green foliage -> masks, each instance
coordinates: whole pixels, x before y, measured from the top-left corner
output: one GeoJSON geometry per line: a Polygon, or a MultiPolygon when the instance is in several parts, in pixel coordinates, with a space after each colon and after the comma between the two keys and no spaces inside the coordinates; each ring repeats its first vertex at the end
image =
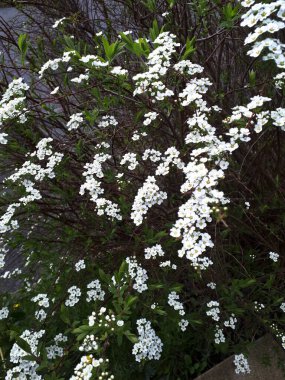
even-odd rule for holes
{"type": "Polygon", "coordinates": [[[23,65],[25,63],[25,59],[29,45],[28,38],[27,34],[20,34],[18,38],[18,45],[21,55],[21,61],[23,65]]]}

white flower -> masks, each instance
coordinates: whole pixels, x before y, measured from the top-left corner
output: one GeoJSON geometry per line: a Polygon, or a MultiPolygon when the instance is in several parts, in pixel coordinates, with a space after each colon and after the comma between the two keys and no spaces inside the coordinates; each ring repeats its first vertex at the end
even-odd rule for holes
{"type": "Polygon", "coordinates": [[[153,112],[149,112],[144,115],[145,121],[144,119],[143,125],[147,126],[148,125],[157,118],[158,114],[159,113],[153,112]]]}
{"type": "Polygon", "coordinates": [[[181,319],[181,320],[178,324],[182,332],[183,330],[183,332],[186,331],[187,326],[189,325],[189,321],[184,319],[181,319]]]}
{"type": "Polygon", "coordinates": [[[37,353],[39,341],[43,336],[45,334],[45,330],[35,331],[25,330],[19,337],[24,340],[28,344],[30,352],[27,352],[23,349],[16,343],[12,346],[10,353],[10,362],[16,364],[13,368],[7,371],[5,379],[8,380],[15,379],[14,375],[16,374],[18,379],[27,379],[27,373],[30,379],[37,380],[42,380],[42,377],[36,373],[39,365],[36,361],[23,358],[31,353],[36,357],[37,353]]]}
{"type": "Polygon", "coordinates": [[[72,78],[71,81],[72,82],[77,83],[81,83],[83,81],[87,81],[89,79],[89,75],[88,73],[86,74],[80,74],[79,77],[72,78]]]}
{"type": "Polygon", "coordinates": [[[215,343],[217,344],[224,343],[225,341],[225,337],[222,329],[217,325],[216,324],[215,337],[215,343]]]}
{"type": "Polygon", "coordinates": [[[174,310],[177,310],[181,316],[185,315],[185,313],[183,305],[179,300],[179,295],[174,291],[172,291],[168,296],[168,304],[174,308],[174,310]]]}
{"type": "Polygon", "coordinates": [[[238,374],[248,374],[251,372],[249,366],[248,361],[243,354],[238,354],[240,355],[235,355],[234,359],[235,371],[238,374]]]}
{"type": "Polygon", "coordinates": [[[8,141],[6,137],[9,135],[5,133],[0,133],[0,144],[4,144],[3,145],[7,144],[8,141]]]}
{"type": "Polygon", "coordinates": [[[6,307],[2,307],[4,308],[0,309],[0,320],[6,319],[8,317],[9,313],[9,309],[6,307]]]}
{"type": "Polygon", "coordinates": [[[167,198],[167,194],[159,190],[159,188],[156,184],[156,180],[153,176],[149,176],[146,180],[142,187],[139,189],[132,206],[132,210],[131,217],[135,225],[139,225],[143,222],[143,217],[147,212],[149,208],[156,204],[162,204],[163,200],[167,198]]]}
{"type": "Polygon", "coordinates": [[[52,28],[56,28],[63,23],[64,20],[66,20],[66,17],[64,17],[56,21],[55,22],[52,27],[52,28]]]}
{"type": "Polygon", "coordinates": [[[78,272],[81,270],[85,269],[86,267],[85,261],[84,260],[80,260],[76,263],[75,264],[75,270],[78,272]]]}
{"type": "Polygon", "coordinates": [[[81,290],[77,286],[73,286],[68,289],[69,297],[66,299],[65,304],[65,305],[69,307],[73,307],[77,302],[78,304],[81,294],[81,290]]]}
{"type": "Polygon", "coordinates": [[[47,314],[44,309],[41,309],[35,312],[35,318],[39,320],[40,321],[42,321],[46,319],[47,315],[47,314]]]}
{"type": "Polygon", "coordinates": [[[91,282],[87,285],[87,289],[91,289],[87,291],[87,302],[99,300],[102,301],[104,300],[105,293],[102,289],[100,281],[97,279],[91,282]]]}
{"type": "Polygon", "coordinates": [[[123,164],[128,163],[128,169],[130,170],[134,170],[138,165],[139,164],[136,158],[136,154],[134,153],[125,153],[120,162],[121,165],[125,165],[123,164]]]}
{"type": "Polygon", "coordinates": [[[50,93],[51,95],[56,94],[59,90],[59,86],[57,87],[51,92],[50,93]]]}
{"type": "Polygon", "coordinates": [[[160,257],[164,256],[164,252],[160,244],[156,244],[156,245],[145,249],[145,259],[154,259],[158,256],[160,257]]]}
{"type": "Polygon", "coordinates": [[[134,344],[132,351],[133,355],[135,355],[136,361],[139,362],[146,359],[151,360],[159,360],[161,356],[162,348],[163,345],[161,340],[155,333],[151,326],[151,323],[144,318],[137,320],[137,328],[139,336],[138,337],[139,342],[134,344]]]}
{"type": "Polygon", "coordinates": [[[211,302],[207,303],[207,307],[210,309],[205,313],[209,316],[215,321],[219,321],[220,317],[220,313],[219,302],[215,301],[209,301],[211,302]]]}
{"type": "Polygon", "coordinates": [[[84,63],[87,63],[91,62],[91,65],[95,67],[103,67],[108,66],[109,63],[108,62],[104,62],[103,63],[102,58],[99,57],[94,55],[86,55],[88,56],[84,56],[79,60],[84,63]]]}
{"type": "Polygon", "coordinates": [[[117,322],[117,326],[122,327],[124,325],[124,321],[122,320],[118,320],[117,322]]]}
{"type": "Polygon", "coordinates": [[[140,293],[141,293],[146,290],[147,290],[148,287],[146,283],[148,279],[147,271],[140,265],[138,263],[135,257],[133,255],[132,257],[128,257],[127,256],[126,261],[128,265],[128,272],[130,276],[134,281],[133,288],[139,292],[140,293]]]}
{"type": "Polygon", "coordinates": [[[107,116],[103,116],[101,120],[98,125],[99,128],[105,128],[111,126],[117,126],[118,124],[118,123],[114,116],[108,115],[107,116]]]}
{"type": "Polygon", "coordinates": [[[274,252],[269,252],[269,254],[268,254],[270,259],[275,262],[277,262],[279,258],[279,254],[274,252]]]}
{"type": "Polygon", "coordinates": [[[99,346],[97,341],[99,340],[93,335],[86,335],[86,336],[84,339],[84,340],[79,348],[79,351],[95,351],[97,350],[99,346]]]}
{"type": "Polygon", "coordinates": [[[124,69],[123,70],[121,66],[116,66],[112,68],[111,73],[115,75],[126,75],[128,74],[128,70],[124,69]]]}
{"type": "Polygon", "coordinates": [[[237,319],[234,314],[232,314],[229,319],[230,320],[226,320],[224,323],[224,326],[228,327],[234,330],[236,326],[237,320],[237,319]]]}
{"type": "Polygon", "coordinates": [[[48,298],[47,294],[43,294],[41,293],[31,299],[31,301],[36,303],[41,307],[48,308],[50,304],[49,302],[49,298],[48,298]]]}
{"type": "Polygon", "coordinates": [[[83,114],[81,113],[77,113],[70,116],[70,120],[68,122],[66,126],[69,131],[76,129],[82,124],[84,120],[83,118],[83,114]]]}
{"type": "Polygon", "coordinates": [[[207,284],[207,287],[211,288],[212,290],[216,289],[216,283],[212,282],[211,282],[207,284]]]}

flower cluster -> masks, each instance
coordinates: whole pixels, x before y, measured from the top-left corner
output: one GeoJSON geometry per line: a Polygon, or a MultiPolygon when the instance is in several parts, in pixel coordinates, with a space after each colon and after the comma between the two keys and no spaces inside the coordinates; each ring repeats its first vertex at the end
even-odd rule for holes
{"type": "Polygon", "coordinates": [[[87,287],[89,289],[87,292],[87,299],[86,297],[87,302],[99,300],[104,301],[105,291],[102,290],[100,281],[97,279],[88,284],[87,287]]]}
{"type": "Polygon", "coordinates": [[[262,303],[258,303],[256,300],[254,303],[254,307],[255,311],[259,312],[263,310],[264,308],[265,310],[265,305],[262,303]]]}
{"type": "Polygon", "coordinates": [[[110,126],[116,126],[118,125],[118,121],[116,120],[114,116],[110,115],[105,115],[107,116],[103,116],[101,120],[98,124],[98,127],[101,128],[106,128],[110,126]]]}
{"type": "Polygon", "coordinates": [[[38,295],[32,298],[32,302],[34,302],[38,304],[38,306],[45,307],[43,308],[48,308],[49,306],[49,299],[47,295],[48,294],[38,294],[38,295]]]}
{"type": "Polygon", "coordinates": [[[69,297],[66,299],[65,304],[65,305],[69,307],[73,307],[75,304],[79,302],[81,294],[81,290],[77,286],[73,286],[68,289],[69,297]]]}
{"type": "Polygon", "coordinates": [[[228,327],[234,330],[236,326],[237,320],[237,319],[234,314],[231,314],[230,318],[224,322],[224,326],[227,327],[228,327]]]}
{"type": "MultiPolygon", "coordinates": [[[[27,118],[27,110],[24,106],[25,99],[24,93],[30,88],[23,80],[23,78],[19,78],[13,80],[8,86],[0,101],[0,128],[4,123],[4,122],[10,119],[17,121],[22,124],[26,122],[27,118]]],[[[7,134],[3,132],[0,135],[0,144],[7,144],[7,134]]]]}
{"type": "Polygon", "coordinates": [[[55,359],[58,357],[63,357],[64,355],[64,349],[60,346],[58,345],[61,343],[66,343],[68,340],[67,336],[66,336],[61,333],[60,333],[54,337],[54,344],[50,345],[52,346],[47,346],[47,358],[51,360],[55,359]]]}
{"type": "Polygon", "coordinates": [[[151,326],[151,323],[144,318],[140,318],[142,319],[137,320],[137,328],[139,336],[138,337],[139,342],[134,344],[132,352],[136,359],[136,361],[140,362],[146,359],[153,360],[151,359],[159,360],[161,355],[163,345],[161,340],[155,333],[151,326]]]}
{"type": "Polygon", "coordinates": [[[211,282],[207,284],[207,288],[208,287],[213,290],[217,289],[216,288],[216,283],[212,282],[211,282]]]}
{"type": "Polygon", "coordinates": [[[270,259],[275,262],[278,262],[279,256],[279,254],[274,252],[269,252],[269,254],[268,254],[270,259]]]}
{"type": "Polygon", "coordinates": [[[147,290],[148,287],[146,283],[148,279],[147,271],[140,265],[138,264],[137,260],[133,255],[132,257],[128,257],[127,256],[126,261],[128,265],[128,271],[129,275],[134,281],[133,288],[139,292],[140,293],[141,293],[146,290],[147,290]]]}
{"type": "Polygon", "coordinates": [[[168,296],[168,304],[174,308],[174,310],[178,310],[180,315],[182,316],[186,314],[185,313],[183,305],[179,300],[179,295],[174,291],[172,291],[168,296]]]}
{"type": "Polygon", "coordinates": [[[139,164],[137,160],[136,155],[135,153],[125,153],[123,157],[120,162],[121,165],[125,165],[123,164],[128,163],[128,166],[127,166],[129,170],[134,170],[138,165],[139,164]]]}
{"type": "Polygon", "coordinates": [[[123,75],[123,76],[128,74],[128,70],[124,69],[120,66],[116,66],[111,69],[111,73],[117,76],[117,75],[119,76],[123,75]]]}
{"type": "MultiPolygon", "coordinates": [[[[32,298],[32,302],[34,302],[38,304],[38,306],[45,308],[48,308],[49,306],[49,299],[47,296],[47,294],[38,294],[38,295],[32,298]]],[[[36,319],[37,319],[40,321],[42,321],[46,319],[47,315],[46,311],[43,309],[38,309],[40,310],[36,310],[35,315],[36,319]]]]}
{"type": "Polygon", "coordinates": [[[184,319],[181,319],[178,324],[182,332],[186,331],[187,328],[189,324],[189,321],[184,319]]]}
{"type": "Polygon", "coordinates": [[[284,3],[282,0],[278,0],[267,3],[263,2],[257,3],[247,1],[243,1],[242,5],[250,9],[242,15],[242,19],[241,26],[245,27],[254,28],[254,32],[249,34],[245,40],[245,44],[253,44],[252,48],[246,53],[252,57],[258,57],[264,49],[267,49],[269,52],[263,56],[263,60],[274,60],[277,66],[281,68],[285,68],[285,57],[284,53],[285,49],[285,45],[277,38],[267,37],[264,39],[258,40],[258,38],[264,34],[272,34],[277,32],[285,27],[284,3]]]}
{"type": "MultiPolygon", "coordinates": [[[[70,380],[82,380],[80,379],[88,380],[92,379],[95,373],[94,370],[98,369],[98,367],[102,366],[104,362],[104,358],[95,359],[92,354],[88,355],[85,355],[81,357],[80,361],[77,365],[74,370],[74,374],[75,375],[71,376],[70,380]]],[[[102,375],[97,379],[101,379],[106,378],[106,380],[113,380],[115,376],[107,374],[108,377],[105,376],[105,371],[103,376],[102,375]]],[[[106,359],[106,362],[108,362],[108,359],[106,359]]]]}
{"type": "Polygon", "coordinates": [[[68,63],[73,55],[77,55],[75,51],[68,51],[63,53],[62,57],[53,59],[54,60],[49,60],[43,65],[39,71],[39,77],[42,78],[45,72],[49,69],[53,70],[54,71],[58,69],[60,63],[65,62],[63,63],[68,63]]]}
{"type": "Polygon", "coordinates": [[[77,113],[72,115],[71,115],[69,120],[66,126],[69,131],[73,130],[78,129],[78,128],[82,123],[84,119],[82,118],[83,114],[81,113],[77,113]]]}
{"type": "Polygon", "coordinates": [[[79,261],[75,263],[75,270],[78,272],[86,268],[86,265],[84,260],[83,259],[79,260],[79,261]]]}
{"type": "Polygon", "coordinates": [[[8,317],[9,313],[9,309],[6,307],[2,307],[4,308],[0,309],[0,320],[6,319],[8,317]]]}
{"type": "Polygon", "coordinates": [[[153,246],[145,249],[145,259],[155,259],[157,257],[163,257],[165,253],[164,252],[161,245],[159,244],[157,244],[153,246]]]}
{"type": "Polygon", "coordinates": [[[99,346],[98,343],[98,339],[92,334],[90,335],[86,335],[86,336],[83,341],[79,348],[79,351],[84,351],[86,352],[91,351],[95,351],[97,350],[99,346]]]}
{"type": "Polygon", "coordinates": [[[207,308],[208,306],[209,310],[207,310],[206,315],[211,317],[214,321],[219,321],[220,317],[220,310],[219,306],[220,306],[219,302],[215,301],[209,301],[211,302],[207,303],[207,308]]]}
{"type": "Polygon", "coordinates": [[[47,178],[54,178],[55,174],[54,169],[61,161],[63,157],[63,153],[53,152],[49,144],[53,141],[52,138],[42,138],[36,146],[36,150],[29,154],[32,160],[25,161],[22,166],[6,179],[6,181],[10,181],[14,183],[19,183],[19,185],[24,187],[27,194],[20,198],[19,202],[11,204],[8,207],[5,214],[0,219],[0,232],[4,233],[12,229],[18,228],[18,222],[12,219],[18,208],[21,206],[39,199],[42,197],[38,189],[35,188],[35,183],[25,177],[33,177],[33,181],[41,182],[47,178]],[[32,162],[33,157],[35,157],[40,161],[47,160],[46,165],[44,166],[32,162]]]}
{"type": "Polygon", "coordinates": [[[175,51],[175,47],[181,45],[175,41],[175,36],[168,32],[163,32],[155,39],[154,43],[156,47],[148,56],[147,66],[149,70],[147,72],[138,74],[133,77],[133,79],[136,83],[136,88],[134,92],[134,95],[146,93],[146,92],[150,93],[153,98],[153,102],[157,101],[161,101],[168,97],[173,96],[174,92],[166,87],[161,78],[165,76],[168,70],[171,65],[170,61],[172,55],[175,51]]]}
{"type": "Polygon", "coordinates": [[[251,371],[249,366],[248,361],[245,357],[244,354],[238,354],[240,355],[235,355],[234,359],[235,371],[238,374],[249,374],[251,371]]]}
{"type": "Polygon", "coordinates": [[[216,344],[225,343],[225,337],[222,329],[217,325],[216,324],[215,335],[215,340],[214,340],[216,344]]]}
{"type": "MultiPolygon", "coordinates": [[[[17,365],[12,368],[8,370],[6,375],[5,380],[11,380],[15,378],[14,374],[15,375],[20,376],[24,379],[26,378],[26,374],[29,374],[32,379],[36,380],[40,380],[43,378],[36,373],[39,364],[33,360],[29,360],[25,358],[29,353],[20,348],[16,342],[12,348],[10,352],[10,361],[17,365]]],[[[45,334],[45,330],[35,331],[25,330],[20,336],[20,338],[27,342],[33,355],[37,355],[37,350],[39,341],[43,336],[45,334]]]]}
{"type": "Polygon", "coordinates": [[[148,176],[143,185],[138,191],[133,203],[131,217],[135,225],[140,225],[143,221],[143,216],[147,213],[148,209],[156,204],[160,205],[167,197],[167,193],[160,190],[156,183],[156,179],[152,176],[148,176]]]}
{"type": "MultiPolygon", "coordinates": [[[[5,265],[5,258],[8,251],[8,250],[5,246],[4,244],[1,248],[0,246],[0,269],[2,269],[5,265]]],[[[3,244],[2,238],[1,240],[0,238],[0,243],[3,244]]]]}
{"type": "MultiPolygon", "coordinates": [[[[85,178],[85,184],[81,185],[79,194],[82,195],[87,191],[88,191],[92,201],[96,204],[96,207],[98,215],[103,215],[105,214],[112,219],[122,220],[122,218],[120,213],[119,206],[115,203],[100,196],[105,192],[101,186],[101,182],[97,179],[100,179],[104,177],[103,169],[102,164],[112,157],[108,154],[100,153],[95,154],[93,162],[85,164],[84,168],[86,169],[83,174],[85,178]]],[[[105,147],[108,146],[106,143],[105,147]]]]}

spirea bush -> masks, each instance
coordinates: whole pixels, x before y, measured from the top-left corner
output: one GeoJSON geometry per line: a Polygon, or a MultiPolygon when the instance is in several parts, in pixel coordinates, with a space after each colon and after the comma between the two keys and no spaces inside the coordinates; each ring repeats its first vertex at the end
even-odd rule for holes
{"type": "MultiPolygon", "coordinates": [[[[285,15],[284,1],[227,3],[214,2],[215,36],[225,32],[225,40],[241,40],[239,60],[247,69],[240,88],[225,90],[231,80],[231,66],[223,73],[221,89],[207,63],[199,59],[199,43],[212,37],[204,16],[211,2],[199,1],[191,10],[194,19],[200,20],[201,39],[179,32],[172,18],[178,6],[174,0],[163,1],[164,14],[156,15],[157,2],[149,1],[143,4],[151,13],[151,26],[148,31],[121,30],[116,37],[107,29],[94,33],[91,43],[69,32],[75,21],[71,16],[55,20],[50,32],[54,36],[50,45],[21,33],[17,40],[14,77],[8,80],[10,71],[5,52],[2,57],[3,91],[0,103],[1,182],[1,277],[0,320],[1,378],[8,379],[192,379],[231,354],[235,354],[233,369],[238,373],[250,373],[250,365],[246,357],[251,342],[270,331],[285,350],[284,247],[284,125],[285,45],[282,41],[285,15]],[[20,262],[11,270],[5,264],[12,252],[17,250],[20,262]],[[17,280],[17,290],[5,292],[5,281],[17,280]]],[[[212,57],[217,53],[213,45],[212,57]]]]}

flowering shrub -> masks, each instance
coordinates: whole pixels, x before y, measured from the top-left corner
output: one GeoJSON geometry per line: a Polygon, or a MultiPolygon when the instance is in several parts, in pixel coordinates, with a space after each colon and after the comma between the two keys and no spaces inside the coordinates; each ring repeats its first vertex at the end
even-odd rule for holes
{"type": "MultiPolygon", "coordinates": [[[[250,373],[250,367],[245,356],[249,341],[271,330],[285,349],[284,320],[284,288],[282,284],[282,237],[274,229],[275,222],[263,222],[262,193],[253,194],[245,180],[239,181],[247,157],[258,145],[266,133],[283,133],[285,112],[278,98],[284,89],[283,46],[281,40],[268,38],[255,43],[265,33],[275,33],[285,27],[283,1],[268,3],[245,1],[235,7],[229,2],[222,10],[221,29],[229,32],[241,22],[241,27],[256,27],[254,32],[245,37],[245,44],[256,43],[248,55],[255,57],[257,66],[270,65],[271,76],[266,84],[256,83],[256,74],[251,70],[243,97],[230,108],[223,108],[221,95],[195,54],[196,42],[172,32],[171,13],[176,1],[165,1],[168,13],[154,21],[147,36],[134,31],[120,32],[115,40],[105,31],[95,33],[93,45],[69,34],[68,28],[71,18],[62,18],[53,24],[55,33],[53,45],[57,55],[53,57],[43,50],[36,56],[25,35],[19,36],[18,45],[23,65],[31,64],[29,75],[12,80],[3,92],[0,104],[1,148],[3,181],[1,191],[1,244],[0,265],[3,270],[2,281],[17,277],[20,283],[15,293],[2,292],[0,307],[0,345],[3,358],[1,371],[4,379],[133,379],[180,379],[193,378],[227,355],[235,353],[235,373],[250,373]],[[12,248],[20,251],[23,263],[12,270],[6,270],[5,263],[12,248]],[[256,235],[252,220],[269,235],[256,235]],[[276,235],[280,243],[268,244],[276,235]],[[271,53],[262,54],[266,46],[271,53]]],[[[280,195],[273,202],[284,201],[278,183],[270,188],[280,195]]],[[[200,17],[204,9],[197,7],[192,14],[200,17]]]]}

